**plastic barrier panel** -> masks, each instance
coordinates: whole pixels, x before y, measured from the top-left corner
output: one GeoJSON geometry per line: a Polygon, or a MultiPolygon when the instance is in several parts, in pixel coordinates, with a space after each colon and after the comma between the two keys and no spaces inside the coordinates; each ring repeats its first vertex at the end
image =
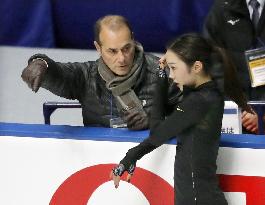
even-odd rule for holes
{"type": "MultiPolygon", "coordinates": [[[[123,182],[119,188],[115,189],[109,177],[112,168],[125,154],[127,150],[148,136],[148,131],[133,132],[126,129],[91,128],[64,126],[31,125],[0,123],[0,159],[1,163],[0,188],[0,204],[16,205],[18,204],[37,205],[84,205],[113,204],[117,205],[126,203],[130,205],[134,204],[141,205],[173,205],[173,170],[175,151],[175,140],[171,141],[146,156],[138,162],[136,171],[131,183],[123,182]]],[[[265,136],[223,134],[217,163],[218,167],[217,173],[220,179],[220,184],[230,205],[265,205],[265,136]]]]}

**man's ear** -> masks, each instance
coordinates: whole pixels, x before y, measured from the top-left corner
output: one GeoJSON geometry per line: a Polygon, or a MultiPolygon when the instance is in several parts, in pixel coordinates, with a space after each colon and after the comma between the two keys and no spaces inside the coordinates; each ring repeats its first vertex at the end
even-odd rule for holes
{"type": "Polygon", "coordinates": [[[198,73],[202,71],[203,69],[203,65],[201,61],[195,61],[195,63],[193,65],[193,69],[195,73],[198,73]]]}
{"type": "Polygon", "coordinates": [[[94,41],[94,44],[97,51],[101,54],[101,48],[99,44],[97,43],[99,42],[94,41]]]}
{"type": "Polygon", "coordinates": [[[134,39],[134,34],[135,33],[131,32],[131,37],[133,41],[134,39]]]}

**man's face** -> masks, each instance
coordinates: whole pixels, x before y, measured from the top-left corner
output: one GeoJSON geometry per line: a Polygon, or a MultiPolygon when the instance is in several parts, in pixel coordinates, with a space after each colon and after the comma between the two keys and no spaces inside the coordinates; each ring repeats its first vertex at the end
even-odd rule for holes
{"type": "Polygon", "coordinates": [[[99,36],[100,42],[100,44],[96,42],[94,42],[98,52],[100,53],[102,58],[105,63],[110,69],[111,71],[117,75],[121,76],[125,75],[129,73],[132,67],[133,62],[135,53],[135,43],[128,28],[124,26],[117,31],[113,31],[106,27],[107,26],[102,26],[102,28],[99,36]]]}

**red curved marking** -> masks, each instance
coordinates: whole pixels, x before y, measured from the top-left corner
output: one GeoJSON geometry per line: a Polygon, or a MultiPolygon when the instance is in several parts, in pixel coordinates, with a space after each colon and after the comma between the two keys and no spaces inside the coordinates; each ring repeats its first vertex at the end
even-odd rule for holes
{"type": "MultiPolygon", "coordinates": [[[[52,205],[82,205],[86,204],[94,191],[102,184],[109,181],[109,175],[111,170],[116,164],[100,164],[83,169],[75,173],[65,180],[59,187],[54,194],[49,204],[52,205]]],[[[141,168],[136,168],[135,174],[130,182],[139,189],[145,196],[151,205],[159,205],[163,204],[172,205],[174,204],[174,188],[167,182],[159,176],[151,172],[141,168]]],[[[124,177],[121,178],[124,180],[124,177]]]]}

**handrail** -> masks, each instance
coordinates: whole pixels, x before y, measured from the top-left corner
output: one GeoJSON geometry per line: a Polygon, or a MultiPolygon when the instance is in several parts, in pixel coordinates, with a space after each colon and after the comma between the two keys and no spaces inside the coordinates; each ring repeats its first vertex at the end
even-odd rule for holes
{"type": "Polygon", "coordinates": [[[46,102],[44,103],[43,104],[43,109],[44,123],[50,125],[50,117],[55,110],[59,108],[81,108],[81,104],[78,102],[46,102]]]}
{"type": "MultiPolygon", "coordinates": [[[[71,126],[69,125],[52,125],[48,126],[41,124],[30,124],[8,123],[0,123],[0,136],[32,137],[41,138],[73,139],[78,140],[89,140],[104,141],[127,142],[140,142],[144,140],[149,134],[149,130],[139,131],[131,131],[125,128],[118,129],[114,128],[94,127],[71,126]]],[[[259,149],[265,149],[265,139],[262,135],[244,134],[223,134],[219,145],[222,147],[246,148],[259,149]]],[[[172,139],[165,144],[176,144],[176,139],[172,139]]]]}
{"type": "MultiPolygon", "coordinates": [[[[45,102],[44,104],[43,102],[43,107],[44,123],[50,125],[50,117],[55,110],[59,108],[81,108],[81,104],[78,102],[45,102]]],[[[258,134],[264,135],[264,123],[263,116],[265,116],[265,101],[249,101],[248,104],[254,109],[258,116],[258,134]]]]}

